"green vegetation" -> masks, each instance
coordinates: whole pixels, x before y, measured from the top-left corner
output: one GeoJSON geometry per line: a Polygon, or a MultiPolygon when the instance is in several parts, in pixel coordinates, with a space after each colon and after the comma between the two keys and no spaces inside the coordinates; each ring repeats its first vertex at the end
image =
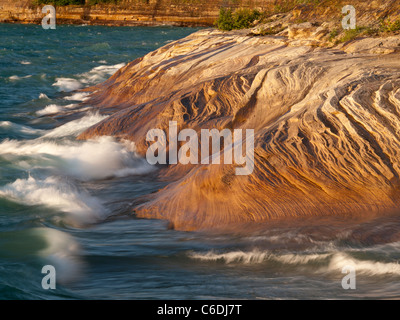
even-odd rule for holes
{"type": "Polygon", "coordinates": [[[333,41],[339,34],[339,33],[338,29],[335,29],[330,32],[329,41],[333,41]]]}
{"type": "Polygon", "coordinates": [[[262,14],[258,10],[240,9],[234,12],[230,9],[221,8],[219,13],[219,17],[215,23],[218,29],[228,31],[235,29],[241,29],[250,28],[255,21],[261,18],[262,14]]]}
{"type": "Polygon", "coordinates": [[[380,27],[382,31],[387,32],[393,32],[400,31],[400,19],[396,19],[398,20],[392,22],[390,19],[385,20],[387,21],[382,21],[380,27]]]}
{"type": "MultiPolygon", "coordinates": [[[[269,9],[269,12],[261,12],[255,9],[254,10],[246,9],[239,9],[235,11],[231,9],[221,8],[220,10],[219,17],[215,23],[216,27],[221,30],[229,31],[235,29],[242,29],[249,28],[258,20],[263,23],[267,23],[266,18],[275,14],[288,12],[300,5],[308,5],[311,9],[322,4],[323,0],[279,0],[273,7],[269,9]]],[[[280,31],[271,29],[269,30],[265,30],[265,34],[273,34],[280,31]]],[[[308,21],[302,17],[298,17],[295,23],[300,23],[308,21]]],[[[233,2],[238,0],[229,0],[233,2]]]]}
{"type": "Polygon", "coordinates": [[[345,30],[344,35],[341,37],[340,42],[347,42],[353,40],[359,36],[361,36],[364,30],[364,28],[362,27],[357,27],[354,29],[345,30]]]}
{"type": "Polygon", "coordinates": [[[331,32],[330,37],[330,41],[332,41],[336,38],[335,44],[347,42],[353,40],[358,37],[365,36],[379,36],[383,34],[391,33],[395,33],[400,31],[400,18],[393,22],[389,19],[381,21],[379,27],[368,27],[362,26],[355,29],[345,30],[339,38],[337,38],[339,34],[336,29],[331,32]]]}
{"type": "Polygon", "coordinates": [[[354,40],[358,37],[367,36],[375,36],[379,34],[379,29],[373,29],[375,28],[361,26],[354,29],[344,30],[344,32],[343,33],[339,33],[338,29],[333,30],[330,34],[329,41],[333,42],[336,44],[342,43],[354,40]]]}

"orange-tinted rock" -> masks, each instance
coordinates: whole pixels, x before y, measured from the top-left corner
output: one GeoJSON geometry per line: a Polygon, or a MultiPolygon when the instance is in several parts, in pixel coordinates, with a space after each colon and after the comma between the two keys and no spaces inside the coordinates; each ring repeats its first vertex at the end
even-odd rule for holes
{"type": "Polygon", "coordinates": [[[223,226],[240,222],[259,222],[277,218],[322,215],[361,215],[376,214],[399,207],[400,142],[400,52],[384,55],[367,51],[347,53],[342,50],[293,45],[290,40],[280,37],[249,37],[242,33],[225,33],[204,30],[161,48],[127,65],[104,83],[89,90],[97,90],[87,102],[97,108],[114,110],[110,117],[82,134],[81,139],[102,135],[110,135],[135,141],[139,152],[144,155],[149,144],[145,139],[147,131],[159,127],[167,132],[169,120],[177,121],[179,128],[207,129],[244,128],[255,129],[255,170],[250,176],[235,176],[234,165],[171,165],[163,168],[159,174],[177,180],[150,197],[148,201],[134,209],[139,217],[168,219],[175,228],[188,230],[223,226]]]}

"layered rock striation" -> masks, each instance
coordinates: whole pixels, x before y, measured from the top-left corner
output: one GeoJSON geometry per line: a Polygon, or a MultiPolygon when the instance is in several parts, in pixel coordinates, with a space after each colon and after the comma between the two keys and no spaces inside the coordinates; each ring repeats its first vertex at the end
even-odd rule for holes
{"type": "MultiPolygon", "coordinates": [[[[97,4],[87,0],[84,5],[56,6],[56,15],[58,24],[85,24],[119,26],[144,26],[151,25],[196,26],[212,26],[218,17],[220,7],[226,5],[226,1],[222,0],[211,0],[207,1],[193,0],[131,0],[109,1],[97,1],[97,4]]],[[[0,22],[23,23],[33,23],[40,24],[42,19],[46,14],[42,13],[42,8],[45,4],[37,4],[37,0],[0,0],[0,22]]],[[[256,7],[263,8],[265,1],[259,0],[254,1],[246,0],[238,0],[233,4],[229,4],[230,7],[238,7],[251,8],[256,7]]]]}
{"type": "Polygon", "coordinates": [[[169,121],[176,121],[179,129],[192,128],[198,132],[202,129],[255,129],[255,157],[253,174],[246,176],[235,176],[235,165],[175,165],[163,166],[159,174],[172,181],[164,188],[133,209],[138,217],[168,219],[175,228],[186,230],[213,228],[246,222],[260,222],[272,219],[328,215],[358,216],[382,213],[399,207],[400,144],[400,38],[394,37],[377,42],[375,38],[358,40],[333,48],[325,48],[301,45],[297,40],[274,36],[254,37],[242,32],[223,33],[218,31],[203,30],[178,41],[173,42],[130,63],[105,82],[87,90],[93,92],[87,103],[106,112],[112,113],[110,117],[83,133],[80,139],[109,135],[134,141],[140,153],[144,156],[150,143],[145,140],[149,129],[159,128],[168,132],[169,121]]]}

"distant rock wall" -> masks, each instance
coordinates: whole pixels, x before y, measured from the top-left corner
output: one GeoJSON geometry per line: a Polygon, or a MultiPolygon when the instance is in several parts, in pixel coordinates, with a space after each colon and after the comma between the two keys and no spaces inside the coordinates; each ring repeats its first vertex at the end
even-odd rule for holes
{"type": "MultiPolygon", "coordinates": [[[[280,0],[148,0],[120,0],[118,4],[107,4],[72,6],[60,6],[56,8],[57,16],[57,23],[88,24],[127,26],[138,25],[164,25],[187,26],[212,26],[217,18],[221,7],[238,8],[255,8],[270,14],[290,13],[290,23],[301,23],[307,21],[319,23],[332,22],[339,24],[343,16],[342,7],[349,4],[349,0],[328,0],[312,1],[280,0]]],[[[400,16],[400,2],[396,0],[375,0],[371,1],[357,0],[352,0],[351,4],[357,9],[357,25],[370,26],[388,17],[395,18],[400,16]]],[[[0,0],[0,22],[29,23],[40,23],[45,14],[41,12],[42,5],[35,5],[36,0],[0,0]]]]}
{"type": "MultiPolygon", "coordinates": [[[[242,0],[231,3],[225,0],[209,0],[205,1],[197,0],[126,0],[117,5],[111,4],[76,6],[65,6],[56,8],[57,19],[57,23],[95,24],[102,25],[116,25],[120,26],[137,25],[160,25],[164,24],[168,25],[185,26],[211,26],[217,18],[220,6],[239,7],[244,7],[264,9],[265,4],[271,1],[251,0],[242,0]]],[[[6,0],[0,0],[0,22],[31,23],[39,23],[45,14],[40,11],[43,5],[39,6],[34,5],[32,0],[18,0],[14,1],[6,0]]]]}

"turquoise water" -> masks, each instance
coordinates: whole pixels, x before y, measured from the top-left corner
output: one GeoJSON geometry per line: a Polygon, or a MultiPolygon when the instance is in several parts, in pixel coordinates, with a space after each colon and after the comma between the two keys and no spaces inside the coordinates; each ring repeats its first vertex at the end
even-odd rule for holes
{"type": "Polygon", "coordinates": [[[169,230],[165,221],[138,219],[131,215],[130,207],[137,197],[159,190],[167,183],[157,180],[157,172],[135,153],[133,145],[107,138],[91,141],[75,141],[75,137],[82,131],[106,117],[80,105],[86,96],[73,91],[103,81],[123,65],[167,43],[196,31],[190,28],[148,27],[57,26],[57,30],[43,30],[40,26],[0,24],[0,299],[200,299],[243,298],[247,299],[316,298],[400,298],[400,241],[399,233],[400,219],[395,215],[370,221],[310,220],[294,225],[268,224],[250,232],[216,234],[169,230]],[[57,272],[57,290],[44,290],[41,285],[42,277],[41,270],[44,265],[53,265],[57,272]],[[357,275],[357,290],[343,290],[341,283],[343,266],[354,265],[357,275]],[[68,117],[54,116],[61,113],[68,117]]]}

